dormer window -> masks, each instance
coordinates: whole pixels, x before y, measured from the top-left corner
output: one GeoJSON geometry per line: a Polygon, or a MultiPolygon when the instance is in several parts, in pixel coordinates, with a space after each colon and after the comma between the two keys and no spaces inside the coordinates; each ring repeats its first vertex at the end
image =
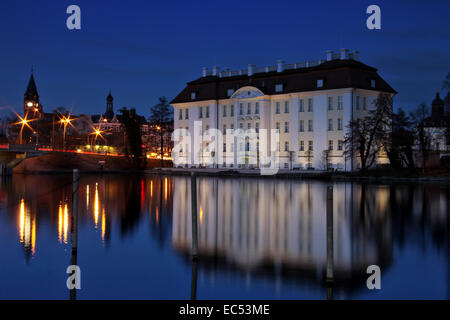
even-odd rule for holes
{"type": "Polygon", "coordinates": [[[317,82],[317,88],[322,88],[323,86],[323,79],[318,79],[317,82]]]}
{"type": "Polygon", "coordinates": [[[276,84],[275,87],[275,92],[282,92],[283,90],[283,84],[276,84]]]}
{"type": "Polygon", "coordinates": [[[372,79],[371,82],[371,86],[373,89],[374,87],[375,89],[376,83],[375,79],[372,79]]]}
{"type": "Polygon", "coordinates": [[[228,89],[227,92],[227,96],[229,97],[233,95],[234,91],[234,89],[228,89]]]}
{"type": "Polygon", "coordinates": [[[191,92],[191,100],[195,100],[196,98],[196,92],[191,92]]]}

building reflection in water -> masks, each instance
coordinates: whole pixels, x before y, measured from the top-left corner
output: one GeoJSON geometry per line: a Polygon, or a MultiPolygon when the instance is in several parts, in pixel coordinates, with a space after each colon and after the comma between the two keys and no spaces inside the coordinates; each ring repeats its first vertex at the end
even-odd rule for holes
{"type": "MultiPolygon", "coordinates": [[[[198,227],[199,265],[214,275],[217,271],[261,275],[287,278],[298,277],[315,281],[324,279],[326,263],[326,184],[319,182],[304,182],[270,179],[218,179],[197,177],[199,223],[198,227]]],[[[333,195],[333,214],[334,272],[337,283],[347,287],[361,287],[365,282],[367,265],[375,264],[383,268],[389,267],[393,259],[393,235],[403,222],[393,226],[392,218],[398,215],[397,209],[403,206],[402,201],[408,201],[408,188],[384,185],[370,185],[351,183],[335,183],[333,195]]],[[[172,246],[187,258],[190,254],[192,231],[191,221],[190,180],[185,178],[177,178],[173,193],[174,204],[173,215],[172,246]]],[[[446,219],[447,201],[445,192],[433,196],[440,199],[427,209],[432,219],[446,219]]],[[[414,199],[410,214],[422,216],[420,210],[415,209],[426,201],[424,196],[414,199]]]]}

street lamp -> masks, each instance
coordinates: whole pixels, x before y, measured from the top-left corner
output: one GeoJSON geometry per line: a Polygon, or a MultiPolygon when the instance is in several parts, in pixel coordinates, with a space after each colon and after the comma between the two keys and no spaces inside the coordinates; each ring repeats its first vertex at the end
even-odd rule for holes
{"type": "Polygon", "coordinates": [[[12,124],[15,125],[21,125],[20,134],[20,139],[19,141],[21,145],[22,143],[22,135],[24,126],[26,126],[31,129],[30,130],[34,131],[30,125],[29,126],[29,122],[36,120],[34,119],[27,119],[28,115],[28,113],[22,118],[20,115],[16,114],[19,119],[19,121],[15,123],[12,124]]]}
{"type": "Polygon", "coordinates": [[[66,131],[67,125],[71,124],[69,125],[73,126],[72,125],[71,121],[74,120],[70,118],[70,113],[67,117],[63,115],[62,114],[59,122],[63,125],[64,128],[63,133],[63,150],[67,149],[66,148],[65,144],[66,131]]]}

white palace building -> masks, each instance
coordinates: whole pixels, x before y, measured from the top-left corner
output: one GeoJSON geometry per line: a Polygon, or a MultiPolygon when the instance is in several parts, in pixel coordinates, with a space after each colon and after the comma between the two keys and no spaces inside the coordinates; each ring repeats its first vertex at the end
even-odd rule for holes
{"type": "MultiPolygon", "coordinates": [[[[174,99],[171,104],[174,108],[174,129],[181,129],[174,132],[175,149],[172,155],[176,158],[175,166],[191,167],[238,168],[266,167],[269,159],[280,169],[321,169],[330,168],[349,171],[359,168],[358,159],[351,159],[344,155],[344,139],[346,128],[350,120],[362,117],[372,108],[377,97],[381,93],[395,95],[396,91],[378,75],[377,70],[358,61],[358,51],[350,52],[346,49],[342,49],[338,52],[327,51],[326,59],[290,64],[278,60],[277,65],[258,68],[249,64],[247,69],[232,71],[227,69],[221,72],[217,66],[210,70],[204,67],[202,77],[189,83],[174,99]],[[213,129],[218,129],[225,136],[215,139],[220,135],[213,129]]],[[[379,157],[378,163],[386,161],[384,157],[379,157]]]]}

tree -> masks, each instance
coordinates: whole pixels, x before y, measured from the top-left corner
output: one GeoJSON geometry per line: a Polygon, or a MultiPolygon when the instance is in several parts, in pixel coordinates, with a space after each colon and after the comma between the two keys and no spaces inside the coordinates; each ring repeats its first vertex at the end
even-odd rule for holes
{"type": "Polygon", "coordinates": [[[159,97],[159,103],[151,107],[149,120],[150,122],[150,130],[155,136],[159,137],[160,147],[160,151],[161,167],[165,166],[164,165],[164,147],[165,143],[164,138],[171,134],[172,130],[173,114],[172,109],[165,97],[159,97]]]}
{"type": "Polygon", "coordinates": [[[400,168],[406,165],[409,169],[413,170],[415,169],[413,156],[414,136],[414,131],[412,127],[412,122],[409,116],[405,113],[403,109],[399,108],[398,112],[392,115],[391,132],[391,137],[386,143],[384,147],[387,153],[392,168],[400,168]]]}
{"type": "Polygon", "coordinates": [[[122,113],[119,120],[124,127],[126,136],[126,154],[132,157],[134,164],[137,169],[141,168],[141,164],[143,150],[142,145],[142,141],[140,129],[140,123],[135,111],[135,109],[128,110],[125,106],[124,108],[118,111],[122,113]]]}
{"type": "Polygon", "coordinates": [[[429,108],[425,103],[421,103],[410,115],[413,122],[415,137],[419,150],[421,156],[422,166],[422,173],[424,173],[426,164],[426,160],[429,154],[431,145],[431,138],[429,134],[425,128],[425,121],[429,115],[429,108]]]}
{"type": "Polygon", "coordinates": [[[347,127],[347,132],[344,139],[345,147],[345,154],[352,158],[356,156],[360,157],[361,171],[365,171],[374,164],[379,153],[384,150],[390,138],[390,132],[392,113],[392,95],[380,93],[375,102],[375,109],[369,111],[367,116],[363,118],[359,118],[351,121],[347,127]]]}

